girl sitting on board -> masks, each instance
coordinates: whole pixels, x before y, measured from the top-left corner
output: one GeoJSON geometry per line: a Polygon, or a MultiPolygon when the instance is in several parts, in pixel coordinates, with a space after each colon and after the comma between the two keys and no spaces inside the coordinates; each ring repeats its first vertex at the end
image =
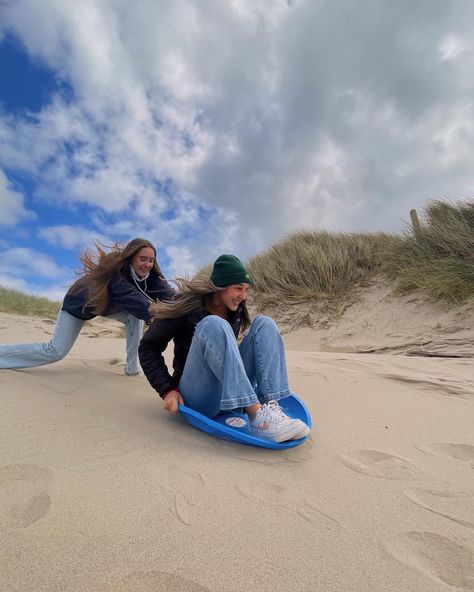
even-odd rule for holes
{"type": "Polygon", "coordinates": [[[191,280],[179,279],[175,281],[179,289],[173,301],[156,303],[151,307],[154,320],[140,343],[139,350],[140,363],[150,384],[161,395],[166,410],[175,414],[179,404],[183,404],[211,418],[223,411],[244,408],[248,416],[252,434],[276,442],[304,437],[309,434],[309,427],[299,419],[292,419],[283,412],[277,401],[289,395],[284,346],[275,322],[267,316],[257,316],[251,323],[246,305],[248,291],[252,281],[241,261],[233,255],[221,255],[214,263],[210,279],[199,274],[191,280]],[[168,372],[163,353],[171,340],[174,340],[173,376],[168,372]],[[237,338],[242,336],[241,344],[237,345],[237,338]]]}
{"type": "Polygon", "coordinates": [[[25,343],[0,345],[0,368],[29,368],[53,363],[65,357],[72,347],[77,338],[84,323],[98,315],[111,317],[124,323],[126,336],[126,357],[125,374],[132,375],[141,373],[138,355],[138,346],[143,333],[145,322],[151,322],[150,305],[158,299],[172,300],[174,292],[165,280],[156,260],[156,250],[152,243],[142,238],[135,238],[122,248],[116,243],[107,254],[96,242],[97,253],[95,255],[86,250],[80,258],[84,268],[81,276],[66,293],[61,309],[58,314],[54,333],[50,342],[44,343],[25,343]]]}

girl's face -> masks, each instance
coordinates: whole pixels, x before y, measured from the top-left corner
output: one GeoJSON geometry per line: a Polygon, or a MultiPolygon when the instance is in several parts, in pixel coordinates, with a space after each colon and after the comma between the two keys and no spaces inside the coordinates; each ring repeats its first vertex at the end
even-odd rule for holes
{"type": "Polygon", "coordinates": [[[155,260],[155,254],[152,248],[148,247],[143,247],[132,257],[131,261],[131,265],[137,275],[141,278],[145,276],[152,268],[155,260]]]}
{"type": "Polygon", "coordinates": [[[215,293],[216,298],[225,306],[230,310],[233,311],[237,310],[239,304],[247,299],[249,290],[249,283],[242,283],[240,284],[234,284],[230,285],[224,289],[219,291],[215,293]]]}

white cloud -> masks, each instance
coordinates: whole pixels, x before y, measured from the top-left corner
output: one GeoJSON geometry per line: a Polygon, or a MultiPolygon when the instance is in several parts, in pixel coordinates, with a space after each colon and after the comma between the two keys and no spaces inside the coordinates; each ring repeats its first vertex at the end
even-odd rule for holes
{"type": "Polygon", "coordinates": [[[439,49],[442,60],[456,60],[463,53],[468,50],[472,48],[472,45],[463,39],[458,37],[452,36],[448,36],[442,40],[439,49]]]}
{"type": "MultiPolygon", "coordinates": [[[[79,229],[85,244],[95,236],[94,227],[106,237],[148,236],[170,259],[170,270],[179,274],[213,260],[221,252],[234,252],[244,259],[296,227],[324,227],[336,230],[395,229],[410,210],[435,196],[460,197],[473,192],[471,155],[474,147],[472,120],[474,108],[473,51],[469,30],[474,19],[474,4],[437,0],[419,3],[415,12],[408,4],[382,0],[369,0],[363,10],[358,3],[259,0],[145,1],[135,4],[88,0],[78,3],[19,0],[1,7],[3,27],[20,39],[34,59],[40,59],[73,87],[73,98],[57,97],[37,115],[0,117],[0,166],[27,171],[37,181],[36,200],[76,208],[89,205],[90,227],[84,221],[79,229]]],[[[79,233],[64,226],[51,228],[39,231],[43,239],[71,249],[81,247],[79,233]]]]}
{"type": "Polygon", "coordinates": [[[24,207],[24,199],[21,193],[13,189],[6,176],[2,170],[0,170],[0,226],[14,226],[24,220],[30,220],[35,218],[35,214],[24,207]]]}
{"type": "Polygon", "coordinates": [[[23,292],[29,293],[29,287],[28,283],[25,279],[13,276],[12,276],[7,273],[0,272],[0,286],[16,290],[23,292]]]}
{"type": "Polygon", "coordinates": [[[38,232],[38,236],[46,242],[59,248],[64,248],[72,250],[82,250],[87,248],[91,248],[95,241],[105,245],[112,245],[114,241],[108,236],[102,233],[84,227],[65,225],[57,225],[59,226],[41,227],[38,232]]]}
{"type": "Polygon", "coordinates": [[[38,279],[45,278],[57,279],[63,276],[63,270],[48,256],[30,248],[18,247],[3,250],[0,254],[0,267],[1,273],[14,277],[22,277],[23,274],[30,272],[38,279]]]}
{"type": "Polygon", "coordinates": [[[167,276],[171,279],[178,277],[190,277],[195,274],[198,270],[193,260],[193,255],[188,247],[171,246],[166,249],[167,256],[168,255],[172,262],[167,276]]]}
{"type": "Polygon", "coordinates": [[[48,284],[33,284],[25,279],[0,273],[0,286],[19,291],[25,294],[29,294],[46,298],[50,300],[60,302],[63,300],[66,290],[63,286],[60,286],[48,284]]]}

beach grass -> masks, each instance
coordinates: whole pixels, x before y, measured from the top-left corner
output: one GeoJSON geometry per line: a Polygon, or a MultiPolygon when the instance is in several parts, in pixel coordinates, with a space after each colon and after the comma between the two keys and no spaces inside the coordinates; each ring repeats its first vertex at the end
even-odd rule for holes
{"type": "Polygon", "coordinates": [[[398,290],[404,292],[415,290],[421,290],[438,300],[443,300],[460,303],[474,297],[474,201],[463,200],[454,204],[441,201],[431,201],[424,210],[425,215],[418,228],[407,225],[404,232],[400,237],[395,237],[390,246],[383,254],[381,268],[395,283],[398,290]]]}
{"type": "Polygon", "coordinates": [[[45,298],[26,294],[16,290],[0,286],[0,312],[32,316],[37,316],[51,319],[55,319],[62,303],[52,301],[45,298]]]}
{"type": "Polygon", "coordinates": [[[435,201],[427,203],[421,222],[417,228],[407,224],[401,234],[372,233],[347,233],[333,234],[323,231],[300,230],[289,235],[249,261],[248,266],[255,283],[256,300],[262,304],[295,303],[328,301],[333,303],[346,301],[357,287],[366,285],[377,276],[386,276],[393,282],[395,290],[401,292],[420,290],[432,299],[461,303],[474,297],[474,200],[454,203],[435,201]]]}
{"type": "Polygon", "coordinates": [[[292,302],[313,300],[318,301],[342,297],[348,294],[354,285],[364,285],[379,268],[382,246],[391,239],[389,235],[377,234],[359,234],[349,233],[331,234],[325,231],[302,230],[290,234],[284,239],[250,260],[248,264],[250,273],[255,283],[255,289],[261,296],[266,295],[270,298],[274,296],[276,300],[292,302]]]}

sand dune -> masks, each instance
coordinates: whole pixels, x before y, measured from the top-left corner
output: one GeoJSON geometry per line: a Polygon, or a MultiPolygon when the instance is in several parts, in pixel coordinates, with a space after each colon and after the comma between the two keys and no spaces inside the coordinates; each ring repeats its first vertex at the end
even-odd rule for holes
{"type": "MultiPolygon", "coordinates": [[[[315,426],[311,438],[299,447],[281,452],[242,446],[211,438],[162,410],[161,403],[144,378],[123,376],[124,340],[116,336],[121,325],[97,320],[82,334],[70,355],[58,364],[30,370],[0,371],[0,442],[0,591],[189,592],[289,591],[354,592],[445,592],[449,590],[474,590],[474,362],[468,357],[426,357],[354,352],[351,344],[384,344],[380,340],[355,333],[340,341],[324,336],[328,347],[347,351],[320,351],[321,334],[305,331],[285,335],[290,383],[309,406],[315,426]]],[[[1,342],[46,339],[52,323],[0,314],[1,342]]]]}
{"type": "Polygon", "coordinates": [[[336,322],[328,322],[327,318],[313,311],[309,305],[292,307],[286,311],[287,315],[281,315],[280,322],[283,330],[292,329],[292,319],[303,319],[311,324],[313,328],[304,328],[292,331],[288,336],[288,345],[294,349],[303,349],[331,351],[343,351],[363,353],[397,353],[416,356],[439,357],[455,357],[474,358],[474,303],[458,306],[440,302],[430,302],[424,295],[415,293],[403,296],[394,295],[390,286],[379,281],[377,283],[354,293],[354,303],[347,307],[336,322]]]}

